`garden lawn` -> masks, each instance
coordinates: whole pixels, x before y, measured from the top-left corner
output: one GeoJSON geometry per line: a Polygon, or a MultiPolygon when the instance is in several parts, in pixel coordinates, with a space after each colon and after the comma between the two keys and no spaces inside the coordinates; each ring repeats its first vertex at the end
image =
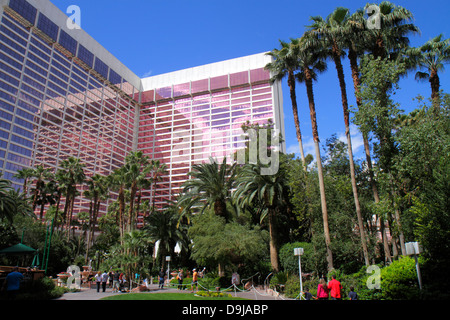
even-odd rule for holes
{"type": "Polygon", "coordinates": [[[127,294],[120,294],[103,298],[100,300],[129,300],[133,301],[146,300],[195,300],[199,301],[204,300],[202,301],[209,300],[247,300],[242,298],[225,296],[226,297],[203,297],[197,296],[192,293],[129,293],[127,294]]]}

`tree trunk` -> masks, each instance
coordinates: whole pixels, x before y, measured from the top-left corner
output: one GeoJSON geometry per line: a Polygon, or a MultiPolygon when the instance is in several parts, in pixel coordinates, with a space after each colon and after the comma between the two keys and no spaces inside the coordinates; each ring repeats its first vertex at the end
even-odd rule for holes
{"type": "Polygon", "coordinates": [[[319,182],[323,223],[324,233],[327,255],[328,271],[331,271],[333,268],[333,257],[332,252],[330,247],[331,241],[328,222],[328,216],[326,200],[324,181],[323,172],[320,153],[318,129],[316,115],[311,72],[307,66],[304,70],[305,74],[305,79],[308,99],[309,103],[310,113],[312,128],[312,132],[314,139],[315,146],[316,158],[318,169],[319,182]]]}
{"type": "Polygon", "coordinates": [[[306,169],[306,163],[305,158],[302,141],[302,137],[301,133],[299,117],[298,112],[298,108],[295,89],[296,87],[295,83],[295,79],[293,71],[290,70],[288,76],[288,85],[290,89],[290,96],[292,105],[294,120],[296,131],[297,139],[298,139],[301,158],[303,165],[305,171],[306,169]]]}
{"type": "Polygon", "coordinates": [[[433,105],[436,109],[437,112],[440,108],[440,97],[439,93],[440,89],[440,81],[439,77],[437,73],[437,70],[433,69],[431,71],[429,80],[430,82],[432,94],[431,96],[433,105]]]}
{"type": "Polygon", "coordinates": [[[363,254],[366,266],[370,265],[369,259],[365,233],[358,194],[355,173],[355,169],[352,148],[351,136],[350,131],[350,117],[348,108],[348,104],[346,88],[345,78],[340,55],[338,54],[338,50],[336,42],[333,47],[333,57],[335,64],[338,76],[341,92],[341,97],[344,116],[345,129],[345,133],[347,140],[349,158],[352,189],[353,193],[355,206],[360,233],[361,243],[363,251],[363,254]]]}
{"type": "Polygon", "coordinates": [[[279,265],[277,241],[276,224],[276,220],[274,211],[277,209],[273,208],[269,208],[269,224],[270,246],[270,257],[272,269],[276,272],[279,272],[279,265]]]}

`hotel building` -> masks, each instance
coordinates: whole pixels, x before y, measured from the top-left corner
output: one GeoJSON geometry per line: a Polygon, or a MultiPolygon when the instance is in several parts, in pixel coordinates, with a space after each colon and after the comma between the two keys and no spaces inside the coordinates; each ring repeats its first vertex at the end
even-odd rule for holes
{"type": "MultiPolygon", "coordinates": [[[[57,170],[61,161],[72,156],[80,159],[86,166],[85,171],[87,176],[97,173],[107,175],[123,164],[126,154],[139,149],[146,155],[167,165],[167,172],[157,184],[155,190],[148,190],[143,197],[161,207],[178,194],[194,163],[209,162],[210,156],[220,161],[242,147],[242,124],[248,122],[263,124],[271,118],[284,137],[281,87],[280,83],[270,84],[270,73],[263,68],[272,59],[263,53],[215,63],[141,79],[85,32],[81,29],[69,29],[65,14],[47,0],[0,0],[0,170],[5,178],[11,180],[16,188],[21,188],[22,182],[12,176],[20,169],[40,165],[57,170]]],[[[74,212],[88,211],[89,201],[80,196],[74,206],[74,212]]],[[[106,212],[108,203],[103,203],[101,212],[106,212]]]]}

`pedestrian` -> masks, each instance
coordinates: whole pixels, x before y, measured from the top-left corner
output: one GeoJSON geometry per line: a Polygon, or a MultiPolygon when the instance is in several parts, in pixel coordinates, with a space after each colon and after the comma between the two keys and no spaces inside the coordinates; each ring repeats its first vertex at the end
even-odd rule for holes
{"type": "Polygon", "coordinates": [[[328,300],[328,288],[326,282],[322,277],[319,281],[319,284],[317,290],[317,299],[320,300],[328,300]]]}
{"type": "Polygon", "coordinates": [[[304,292],[301,293],[304,295],[305,300],[312,300],[313,298],[312,294],[309,292],[309,288],[307,287],[306,286],[304,292]]]}
{"type": "Polygon", "coordinates": [[[96,274],[95,278],[97,286],[97,292],[100,292],[100,287],[102,280],[102,276],[100,272],[100,271],[96,274]]]}
{"type": "Polygon", "coordinates": [[[109,277],[107,272],[106,271],[101,275],[102,281],[102,292],[105,292],[108,279],[108,277],[109,277]]]}
{"type": "Polygon", "coordinates": [[[109,282],[109,288],[112,288],[113,284],[113,273],[111,268],[109,274],[108,272],[109,282]]]}
{"type": "Polygon", "coordinates": [[[336,275],[333,275],[331,280],[328,285],[328,289],[330,290],[330,293],[332,300],[341,300],[341,295],[342,287],[341,283],[337,280],[336,279],[336,275]]]}
{"type": "Polygon", "coordinates": [[[120,286],[119,281],[120,273],[117,271],[116,270],[113,274],[113,292],[117,292],[121,291],[119,290],[120,286]]]}
{"type": "Polygon", "coordinates": [[[164,283],[165,272],[164,271],[162,267],[158,275],[159,279],[159,288],[162,289],[163,289],[164,283]]]}
{"type": "Polygon", "coordinates": [[[350,286],[350,291],[348,295],[348,296],[350,300],[358,300],[358,296],[356,292],[354,291],[354,287],[352,286],[350,286]]]}
{"type": "Polygon", "coordinates": [[[177,274],[177,278],[179,286],[178,288],[179,290],[183,290],[183,270],[181,269],[179,269],[179,273],[177,274]]]}
{"type": "Polygon", "coordinates": [[[195,267],[193,270],[192,284],[191,287],[191,292],[195,291],[194,290],[194,287],[196,287],[196,291],[198,291],[198,273],[195,267]]]}
{"type": "Polygon", "coordinates": [[[7,293],[7,297],[9,300],[13,300],[16,298],[18,291],[19,293],[20,285],[21,281],[23,281],[24,277],[22,273],[19,272],[19,268],[17,266],[13,268],[13,270],[6,277],[3,285],[3,289],[7,288],[6,289],[7,293]]]}

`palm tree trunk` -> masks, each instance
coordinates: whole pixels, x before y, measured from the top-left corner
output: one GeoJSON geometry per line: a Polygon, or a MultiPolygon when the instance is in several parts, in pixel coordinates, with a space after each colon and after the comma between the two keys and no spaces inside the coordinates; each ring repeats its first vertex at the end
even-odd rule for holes
{"type": "Polygon", "coordinates": [[[429,80],[430,82],[432,94],[431,96],[433,105],[435,107],[436,111],[438,111],[440,107],[440,97],[439,93],[440,89],[440,81],[439,77],[437,73],[437,70],[433,69],[431,71],[429,80]]]}
{"type": "Polygon", "coordinates": [[[309,104],[311,121],[312,127],[312,132],[314,140],[317,164],[318,168],[319,184],[320,191],[324,233],[327,255],[328,271],[331,271],[333,268],[333,257],[330,245],[331,241],[328,222],[328,216],[326,199],[324,181],[322,165],[320,153],[318,129],[316,115],[311,72],[307,66],[304,70],[305,74],[305,80],[309,104]]]}
{"type": "Polygon", "coordinates": [[[269,218],[268,216],[269,221],[269,225],[270,245],[270,256],[272,269],[276,272],[280,271],[279,270],[278,254],[277,241],[276,232],[275,227],[276,229],[275,213],[274,213],[276,209],[274,208],[269,208],[269,218]]]}
{"type": "Polygon", "coordinates": [[[355,173],[355,169],[352,148],[351,136],[350,131],[350,118],[349,114],[345,78],[340,55],[337,53],[339,52],[336,43],[335,43],[333,47],[333,57],[335,64],[338,76],[341,92],[342,105],[343,109],[344,117],[345,129],[346,129],[345,133],[347,140],[349,158],[352,189],[353,193],[355,206],[360,233],[361,243],[363,251],[363,254],[366,266],[370,265],[369,259],[365,233],[358,194],[355,173]]]}
{"type": "Polygon", "coordinates": [[[306,170],[306,165],[305,156],[303,148],[301,131],[300,126],[300,124],[298,112],[298,108],[295,89],[296,88],[295,83],[295,79],[293,71],[290,70],[288,74],[288,85],[290,89],[290,96],[292,105],[294,120],[296,131],[297,138],[299,143],[299,147],[301,158],[303,165],[305,172],[306,170]]]}

